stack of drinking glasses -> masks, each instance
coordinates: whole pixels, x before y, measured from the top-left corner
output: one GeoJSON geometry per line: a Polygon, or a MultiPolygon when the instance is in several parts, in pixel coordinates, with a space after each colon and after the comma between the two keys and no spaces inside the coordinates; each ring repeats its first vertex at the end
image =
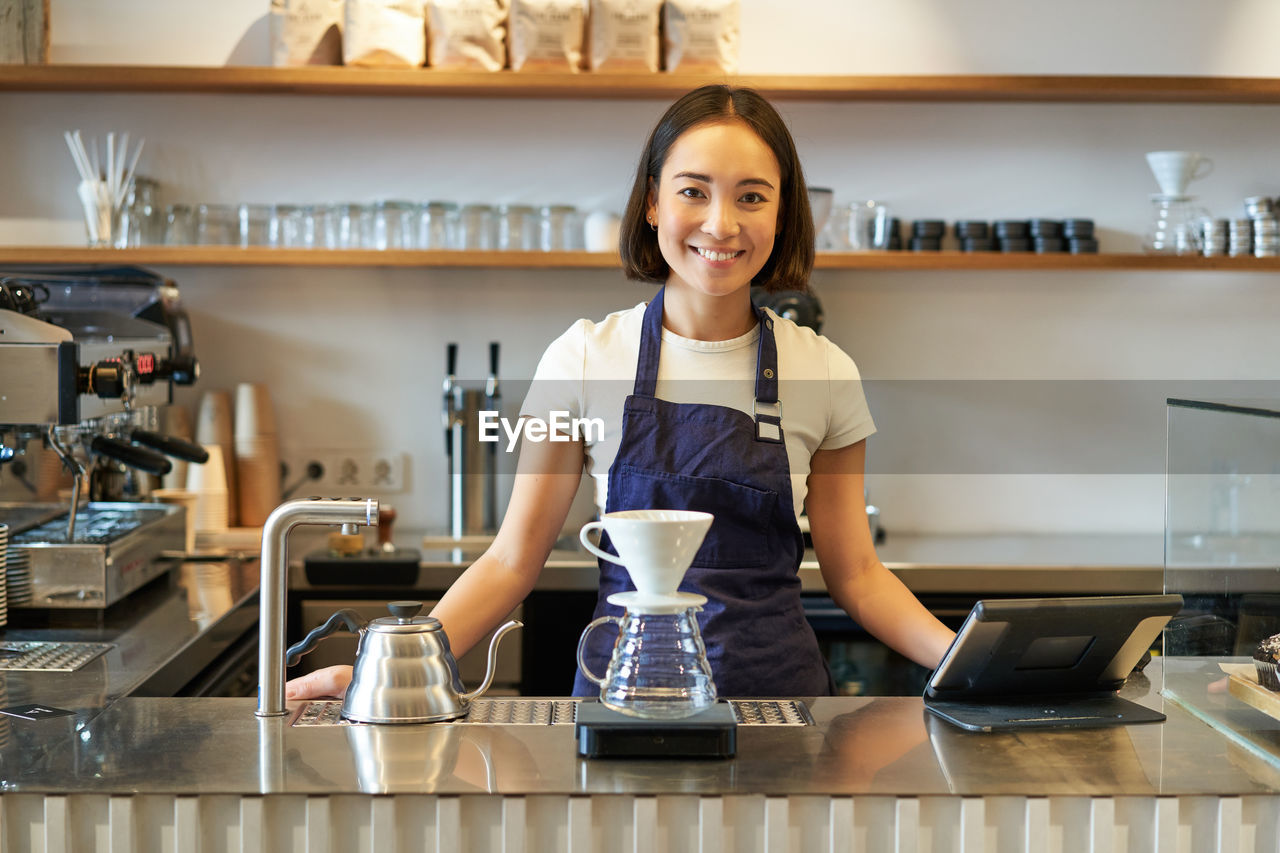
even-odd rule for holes
{"type": "Polygon", "coordinates": [[[459,205],[450,201],[379,200],[372,203],[330,203],[311,205],[269,204],[176,204],[168,206],[163,242],[170,245],[211,245],[297,249],[571,251],[584,249],[582,215],[570,205],[474,204],[459,205]]]}

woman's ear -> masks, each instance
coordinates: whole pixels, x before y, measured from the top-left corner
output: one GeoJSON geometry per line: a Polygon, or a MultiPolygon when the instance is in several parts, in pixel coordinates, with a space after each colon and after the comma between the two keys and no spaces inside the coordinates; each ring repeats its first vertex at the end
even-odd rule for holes
{"type": "Polygon", "coordinates": [[[656,210],[657,203],[656,198],[656,192],[657,188],[654,180],[651,176],[648,180],[648,187],[646,197],[646,218],[650,225],[655,224],[657,215],[656,210]]]}

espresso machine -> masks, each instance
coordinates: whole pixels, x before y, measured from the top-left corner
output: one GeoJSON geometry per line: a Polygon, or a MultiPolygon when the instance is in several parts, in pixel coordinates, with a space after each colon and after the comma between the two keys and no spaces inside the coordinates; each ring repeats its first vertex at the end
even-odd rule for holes
{"type": "Polygon", "coordinates": [[[0,522],[8,525],[8,608],[105,608],[175,565],[161,558],[162,552],[183,550],[185,521],[183,508],[143,502],[155,482],[172,468],[169,456],[200,464],[209,458],[200,446],[159,433],[159,410],[172,402],[173,386],[194,384],[199,374],[189,324],[173,282],[138,267],[99,269],[31,269],[0,274],[0,522]],[[70,480],[70,496],[60,496],[58,487],[70,480]]]}

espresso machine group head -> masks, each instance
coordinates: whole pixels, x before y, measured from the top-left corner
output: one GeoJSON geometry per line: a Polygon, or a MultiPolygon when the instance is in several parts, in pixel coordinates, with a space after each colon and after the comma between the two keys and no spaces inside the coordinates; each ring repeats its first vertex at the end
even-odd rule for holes
{"type": "Polygon", "coordinates": [[[144,475],[160,476],[171,470],[170,456],[199,463],[209,458],[201,446],[159,432],[159,409],[173,402],[173,386],[194,384],[199,374],[189,323],[174,283],[139,267],[102,269],[34,269],[0,273],[0,484],[6,498],[14,497],[16,481],[29,490],[0,504],[0,520],[10,524],[10,547],[29,555],[34,581],[33,606],[104,607],[156,574],[147,567],[161,548],[182,547],[182,516],[166,507],[133,503],[149,491],[144,475]],[[72,476],[70,506],[31,498],[55,490],[34,488],[27,462],[41,447],[54,452],[72,476]],[[89,566],[89,576],[61,577],[57,583],[41,584],[78,562],[89,566]],[[88,476],[90,504],[81,504],[81,484],[88,476]],[[137,535],[152,528],[166,531],[164,536],[137,535]],[[129,554],[120,553],[121,541],[134,543],[129,554]],[[115,578],[108,568],[119,563],[115,578]]]}

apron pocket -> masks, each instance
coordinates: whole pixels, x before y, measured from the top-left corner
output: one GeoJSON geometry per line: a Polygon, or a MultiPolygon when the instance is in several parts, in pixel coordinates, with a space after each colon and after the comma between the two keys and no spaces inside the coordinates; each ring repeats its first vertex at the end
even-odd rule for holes
{"type": "Polygon", "coordinates": [[[773,533],[778,496],[776,492],[763,490],[722,479],[643,470],[624,463],[618,473],[620,490],[615,493],[615,484],[611,482],[609,504],[614,505],[615,494],[626,508],[644,508],[694,510],[712,513],[715,517],[707,536],[693,562],[693,567],[716,568],[755,568],[769,565],[772,557],[773,533]]]}

